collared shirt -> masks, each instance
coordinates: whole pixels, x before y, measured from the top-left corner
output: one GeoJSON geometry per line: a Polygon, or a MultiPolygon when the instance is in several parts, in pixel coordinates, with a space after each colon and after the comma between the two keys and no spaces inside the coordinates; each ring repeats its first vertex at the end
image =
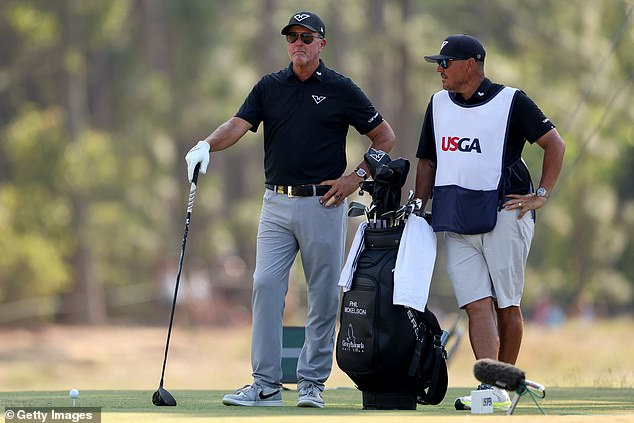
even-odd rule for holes
{"type": "Polygon", "coordinates": [[[340,177],[346,169],[346,137],[349,126],[353,126],[360,134],[366,134],[384,120],[361,89],[350,79],[330,69],[321,61],[313,76],[302,82],[292,70],[292,62],[287,68],[264,76],[254,87],[235,116],[242,118],[252,125],[251,131],[256,132],[261,122],[264,126],[264,166],[266,183],[284,185],[312,184],[340,177]]]}
{"type": "MultiPolygon", "coordinates": [[[[504,155],[504,168],[520,161],[524,146],[527,141],[531,144],[556,126],[548,119],[534,102],[522,91],[518,91],[515,96],[511,110],[506,148],[504,155]]],[[[431,100],[427,107],[416,156],[436,162],[436,151],[432,116],[433,112],[431,100]]],[[[457,105],[467,108],[485,103],[491,100],[504,86],[496,84],[485,78],[473,95],[466,101],[459,93],[450,93],[451,100],[457,105]]],[[[510,186],[505,190],[505,194],[525,194],[529,192],[530,186],[530,175],[524,166],[514,166],[510,181],[510,186]]]]}

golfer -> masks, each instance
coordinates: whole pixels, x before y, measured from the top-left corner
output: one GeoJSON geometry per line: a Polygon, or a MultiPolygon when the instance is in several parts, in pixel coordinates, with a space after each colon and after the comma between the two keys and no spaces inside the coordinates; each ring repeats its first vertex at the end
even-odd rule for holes
{"type": "MultiPolygon", "coordinates": [[[[417,152],[416,196],[427,202],[433,192],[432,226],[435,232],[444,232],[447,257],[447,266],[459,307],[466,310],[469,320],[469,333],[472,349],[476,359],[489,358],[515,364],[519,353],[523,334],[523,321],[520,305],[524,284],[524,271],[534,231],[534,211],[546,205],[562,167],[565,144],[552,123],[525,93],[517,89],[491,82],[484,74],[485,50],[479,40],[467,35],[457,34],[447,37],[442,43],[440,54],[425,57],[426,61],[436,64],[444,89],[433,95],[427,107],[417,152]],[[543,148],[543,160],[540,180],[534,189],[529,171],[521,157],[526,141],[543,148]]],[[[508,407],[510,403],[508,392],[494,388],[494,408],[508,407]]],[[[456,399],[456,409],[471,409],[471,396],[456,399]]],[[[482,385],[477,389],[491,389],[489,385],[482,385]]]]}
{"type": "Polygon", "coordinates": [[[258,406],[282,406],[281,376],[282,320],[291,266],[300,251],[307,286],[307,314],[305,328],[305,342],[299,356],[297,371],[299,397],[296,405],[302,407],[323,407],[322,391],[331,371],[339,290],[337,285],[343,261],[347,214],[346,197],[358,189],[368,170],[361,159],[355,171],[346,175],[346,136],[350,125],[368,137],[373,148],[389,152],[395,143],[395,136],[390,126],[376,110],[365,94],[348,78],[327,67],[319,57],[327,44],[325,25],[316,13],[302,10],[292,16],[282,29],[291,63],[284,69],[264,76],[254,87],[236,114],[188,152],[186,156],[190,181],[197,163],[201,163],[200,173],[206,173],[210,151],[216,152],[232,146],[249,130],[256,132],[261,122],[264,127],[264,162],[265,188],[257,238],[256,268],[253,277],[252,318],[252,383],[222,398],[225,405],[258,406]]]}

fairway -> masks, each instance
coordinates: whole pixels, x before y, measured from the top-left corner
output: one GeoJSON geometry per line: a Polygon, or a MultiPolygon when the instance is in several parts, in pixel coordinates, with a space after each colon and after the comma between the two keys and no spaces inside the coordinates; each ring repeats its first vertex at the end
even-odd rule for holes
{"type": "MultiPolygon", "coordinates": [[[[466,411],[455,411],[453,405],[454,398],[462,394],[466,389],[451,388],[443,402],[437,406],[418,406],[417,411],[365,411],[361,409],[361,393],[353,388],[326,389],[324,396],[327,406],[323,409],[295,408],[296,392],[292,390],[284,391],[284,407],[230,407],[220,404],[225,391],[204,391],[178,390],[172,392],[179,403],[176,407],[155,407],[150,403],[151,391],[82,391],[78,405],[84,407],[102,407],[102,422],[157,422],[194,421],[198,422],[225,421],[237,422],[244,421],[297,421],[309,423],[313,421],[348,422],[419,421],[423,418],[432,416],[443,421],[471,421],[475,419],[510,418],[503,412],[497,412],[493,415],[472,415],[466,411]]],[[[516,421],[530,421],[585,422],[590,421],[613,422],[631,422],[634,418],[634,389],[598,388],[554,388],[547,391],[547,397],[539,402],[547,415],[543,416],[529,397],[523,396],[511,420],[516,421]]],[[[1,394],[3,406],[39,407],[67,407],[71,405],[66,391],[50,391],[46,392],[5,392],[1,394]]]]}
{"type": "Polygon", "coordinates": [[[634,346],[630,333],[633,321],[628,319],[593,322],[572,322],[556,328],[527,325],[524,343],[518,366],[526,371],[527,378],[545,384],[548,394],[540,403],[547,415],[542,417],[529,397],[522,398],[513,417],[497,411],[494,415],[480,416],[454,410],[453,403],[456,397],[464,395],[478,384],[473,376],[473,360],[468,341],[463,341],[449,368],[450,389],[440,406],[419,406],[417,411],[363,411],[361,393],[354,388],[349,378],[335,365],[324,394],[326,409],[301,409],[294,406],[298,394],[292,390],[283,392],[284,407],[262,408],[227,407],[221,404],[222,396],[247,383],[249,374],[250,326],[218,328],[177,326],[175,330],[166,373],[166,387],[178,401],[178,407],[156,407],[151,404],[151,396],[158,386],[165,338],[165,328],[106,326],[100,327],[46,326],[35,328],[1,328],[0,336],[0,406],[43,407],[70,406],[69,390],[76,387],[80,392],[78,405],[84,407],[102,407],[102,422],[169,422],[192,421],[203,423],[220,421],[243,422],[321,422],[327,417],[327,423],[352,422],[370,423],[424,421],[426,416],[442,422],[489,421],[492,417],[535,423],[543,421],[620,423],[634,421],[634,346]]]}

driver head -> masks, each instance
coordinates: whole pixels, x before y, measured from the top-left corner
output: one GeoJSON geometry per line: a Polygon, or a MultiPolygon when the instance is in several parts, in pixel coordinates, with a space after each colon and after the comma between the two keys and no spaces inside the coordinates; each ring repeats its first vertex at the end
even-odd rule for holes
{"type": "Polygon", "coordinates": [[[176,401],[174,397],[166,390],[159,386],[159,389],[153,393],[152,399],[152,403],[157,406],[176,406],[176,401]]]}

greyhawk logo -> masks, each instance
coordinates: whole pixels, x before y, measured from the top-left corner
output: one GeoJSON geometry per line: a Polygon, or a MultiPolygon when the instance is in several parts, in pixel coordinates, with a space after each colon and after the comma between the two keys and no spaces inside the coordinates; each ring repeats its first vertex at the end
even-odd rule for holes
{"type": "Polygon", "coordinates": [[[296,14],[295,16],[294,14],[294,19],[299,22],[303,21],[305,19],[310,17],[310,15],[308,14],[296,14]]]}
{"type": "Polygon", "coordinates": [[[313,100],[318,104],[323,101],[323,100],[327,98],[324,96],[312,95],[313,100]]]}
{"type": "Polygon", "coordinates": [[[341,341],[341,350],[344,351],[356,353],[365,353],[365,345],[363,341],[357,341],[352,324],[350,322],[347,331],[347,338],[341,341]]]}

